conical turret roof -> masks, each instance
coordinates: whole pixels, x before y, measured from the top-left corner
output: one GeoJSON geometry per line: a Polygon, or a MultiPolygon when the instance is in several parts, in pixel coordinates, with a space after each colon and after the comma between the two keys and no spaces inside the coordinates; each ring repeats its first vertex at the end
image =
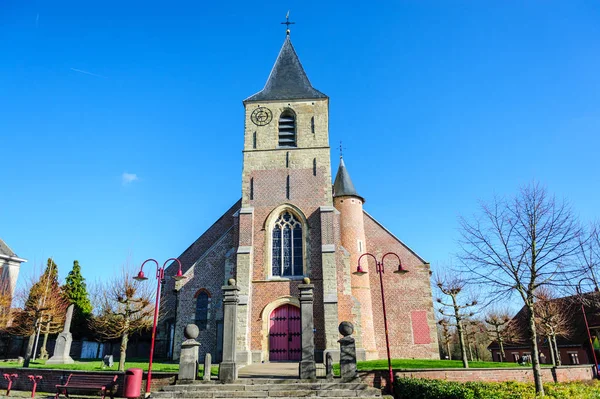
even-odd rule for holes
{"type": "Polygon", "coordinates": [[[279,54],[266,83],[263,89],[259,92],[247,98],[245,101],[258,101],[277,100],[300,99],[310,99],[327,98],[327,96],[319,91],[313,88],[303,68],[292,44],[289,35],[287,35],[279,54]]]}
{"type": "Polygon", "coordinates": [[[361,198],[364,203],[364,198],[359,195],[356,190],[354,186],[347,170],[344,163],[343,158],[340,157],[340,162],[339,166],[334,183],[333,188],[333,197],[348,196],[355,196],[361,198]]]}

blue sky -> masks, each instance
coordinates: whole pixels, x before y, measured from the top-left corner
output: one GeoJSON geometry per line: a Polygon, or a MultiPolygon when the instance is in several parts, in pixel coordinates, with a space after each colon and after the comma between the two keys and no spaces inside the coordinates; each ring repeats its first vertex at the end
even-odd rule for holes
{"type": "Polygon", "coordinates": [[[110,277],[125,263],[138,265],[149,256],[162,260],[178,255],[241,196],[243,116],[242,100],[262,88],[285,37],[284,16],[291,8],[292,40],[313,86],[330,96],[330,140],[334,175],[336,171],[339,141],[343,140],[345,161],[359,193],[367,199],[365,209],[433,265],[434,271],[449,262],[457,248],[457,216],[474,213],[478,202],[497,194],[513,194],[519,186],[536,179],[558,196],[568,198],[584,222],[599,218],[600,78],[600,3],[593,1],[451,1],[343,2],[286,1],[282,2],[28,1],[11,0],[0,3],[0,184],[0,235],[18,255],[29,260],[21,269],[24,279],[52,255],[63,278],[77,258],[88,281],[110,277]]]}

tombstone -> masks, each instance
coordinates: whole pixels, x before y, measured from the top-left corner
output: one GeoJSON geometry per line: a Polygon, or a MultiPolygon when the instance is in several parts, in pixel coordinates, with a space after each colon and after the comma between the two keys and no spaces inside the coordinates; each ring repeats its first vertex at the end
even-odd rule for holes
{"type": "Polygon", "coordinates": [[[112,368],[114,364],[114,360],[113,355],[105,355],[103,358],[103,368],[105,367],[112,368]]]}
{"type": "Polygon", "coordinates": [[[211,377],[211,368],[212,366],[211,355],[210,353],[206,353],[204,361],[204,371],[203,380],[206,381],[210,381],[211,377]]]}
{"type": "Polygon", "coordinates": [[[340,373],[342,382],[349,382],[354,380],[357,378],[356,355],[355,339],[351,335],[354,330],[353,323],[344,320],[339,326],[339,332],[344,337],[337,341],[340,343],[340,373]]]}
{"type": "Polygon", "coordinates": [[[178,381],[192,381],[197,378],[198,370],[198,347],[201,345],[196,340],[199,334],[199,328],[194,324],[188,324],[184,330],[184,335],[186,339],[181,346],[180,361],[178,377],[178,381]]]}
{"type": "Polygon", "coordinates": [[[316,365],[314,357],[314,352],[315,348],[314,341],[314,328],[313,305],[314,299],[313,295],[314,285],[310,283],[310,278],[304,278],[303,283],[297,286],[300,292],[300,299],[299,297],[301,316],[301,334],[302,356],[299,366],[299,379],[316,380],[316,365]]]}
{"type": "Polygon", "coordinates": [[[333,358],[331,353],[327,351],[326,357],[326,361],[325,365],[326,371],[326,379],[329,381],[333,381],[334,377],[333,374],[333,358]]]}
{"type": "Polygon", "coordinates": [[[219,380],[223,383],[230,383],[236,380],[238,375],[237,370],[236,358],[237,318],[237,309],[239,301],[239,293],[240,289],[237,287],[235,279],[229,279],[227,286],[222,286],[223,296],[223,346],[222,361],[219,367],[219,380]]]}
{"type": "Polygon", "coordinates": [[[72,320],[74,304],[70,304],[67,309],[67,310],[63,332],[58,335],[55,345],[53,355],[45,364],[73,364],[74,360],[70,356],[70,352],[72,341],[72,336],[70,332],[71,320],[72,320]]]}

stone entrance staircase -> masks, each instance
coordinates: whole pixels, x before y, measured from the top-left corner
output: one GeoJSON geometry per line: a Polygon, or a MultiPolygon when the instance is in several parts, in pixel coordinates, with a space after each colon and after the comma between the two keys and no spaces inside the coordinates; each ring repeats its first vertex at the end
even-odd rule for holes
{"type": "Polygon", "coordinates": [[[319,397],[340,398],[382,398],[381,391],[361,382],[344,383],[335,381],[319,380],[312,382],[304,380],[284,379],[242,378],[231,384],[222,384],[217,381],[198,381],[194,383],[164,386],[160,392],[152,393],[151,397],[156,399],[169,398],[176,398],[180,399],[191,398],[293,398],[319,397]]]}

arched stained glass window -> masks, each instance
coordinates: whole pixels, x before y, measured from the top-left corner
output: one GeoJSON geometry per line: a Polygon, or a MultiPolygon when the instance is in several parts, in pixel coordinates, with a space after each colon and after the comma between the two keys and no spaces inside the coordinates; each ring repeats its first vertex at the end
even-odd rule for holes
{"type": "Polygon", "coordinates": [[[200,291],[197,297],[196,301],[195,324],[198,326],[199,330],[206,330],[207,326],[210,306],[210,298],[209,294],[205,291],[200,291]]]}
{"type": "Polygon", "coordinates": [[[298,219],[289,211],[284,211],[276,221],[272,231],[272,276],[299,276],[303,274],[303,254],[302,225],[298,219]]]}

